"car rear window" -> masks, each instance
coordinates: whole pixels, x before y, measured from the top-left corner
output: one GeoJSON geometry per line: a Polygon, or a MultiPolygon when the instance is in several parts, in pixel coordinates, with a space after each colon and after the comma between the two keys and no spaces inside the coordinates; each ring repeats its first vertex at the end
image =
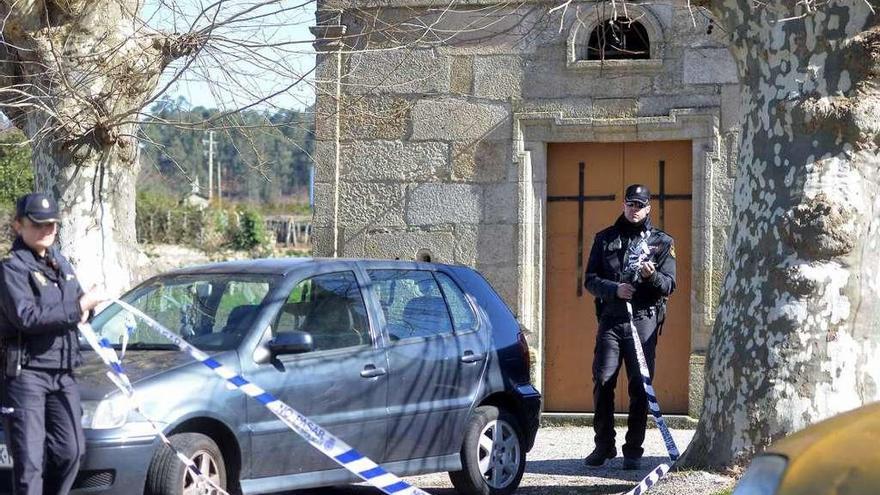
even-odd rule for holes
{"type": "Polygon", "coordinates": [[[372,289],[375,296],[380,303],[386,320],[386,327],[389,337],[393,341],[419,337],[429,337],[437,335],[449,334],[453,332],[453,323],[442,292],[431,272],[418,270],[369,270],[369,274],[372,281],[372,289]]]}
{"type": "Polygon", "coordinates": [[[447,275],[436,271],[435,276],[438,281],[451,314],[455,331],[460,333],[476,329],[476,317],[465,295],[457,284],[447,275]]]}

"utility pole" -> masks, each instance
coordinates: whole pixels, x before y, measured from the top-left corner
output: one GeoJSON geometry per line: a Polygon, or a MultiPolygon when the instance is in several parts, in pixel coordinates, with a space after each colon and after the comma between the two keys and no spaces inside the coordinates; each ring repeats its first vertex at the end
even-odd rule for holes
{"type": "MultiPolygon", "coordinates": [[[[203,144],[207,144],[208,146],[207,152],[208,160],[208,200],[212,200],[213,190],[213,173],[214,135],[213,129],[208,131],[208,141],[203,140],[203,144]]],[[[218,187],[219,185],[219,171],[218,169],[218,187]]]]}
{"type": "Polygon", "coordinates": [[[222,201],[222,182],[221,171],[222,167],[220,162],[218,162],[217,169],[217,189],[218,203],[218,207],[222,201]]]}

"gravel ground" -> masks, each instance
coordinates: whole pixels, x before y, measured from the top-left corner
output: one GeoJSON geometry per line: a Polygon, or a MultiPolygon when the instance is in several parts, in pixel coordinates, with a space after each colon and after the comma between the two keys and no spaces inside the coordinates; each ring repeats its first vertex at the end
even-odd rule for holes
{"type": "MultiPolygon", "coordinates": [[[[669,462],[659,430],[650,428],[647,432],[642,470],[636,471],[623,471],[621,455],[599,468],[587,468],[583,463],[583,459],[593,447],[591,427],[541,427],[534,449],[528,454],[526,471],[517,494],[530,495],[548,495],[615,494],[627,491],[633,487],[652,469],[663,462],[669,462]]],[[[733,478],[700,471],[672,472],[649,491],[649,495],[713,495],[733,484],[733,478]]],[[[445,472],[406,478],[408,482],[435,495],[456,495],[445,472]]],[[[362,486],[353,486],[327,489],[296,491],[289,495],[368,495],[381,494],[378,490],[362,486]]],[[[694,434],[693,430],[673,430],[672,435],[682,451],[694,434]]],[[[626,428],[618,430],[618,441],[623,440],[626,428]]]]}

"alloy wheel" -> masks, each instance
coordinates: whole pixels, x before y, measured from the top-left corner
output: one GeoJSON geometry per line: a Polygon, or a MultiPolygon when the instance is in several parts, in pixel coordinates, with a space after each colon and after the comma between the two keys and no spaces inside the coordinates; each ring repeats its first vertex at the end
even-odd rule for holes
{"type": "Polygon", "coordinates": [[[479,469],[488,486],[495,489],[502,489],[511,483],[515,478],[519,470],[520,458],[520,442],[515,429],[509,424],[502,420],[493,420],[486,424],[480,435],[478,449],[479,469]]]}
{"type": "MultiPolygon", "coordinates": [[[[210,452],[203,450],[198,450],[191,458],[192,461],[202,474],[209,479],[216,486],[220,486],[220,474],[218,468],[217,461],[210,452]]],[[[184,473],[182,492],[183,495],[213,495],[216,491],[213,486],[204,479],[196,476],[189,468],[184,473]]]]}

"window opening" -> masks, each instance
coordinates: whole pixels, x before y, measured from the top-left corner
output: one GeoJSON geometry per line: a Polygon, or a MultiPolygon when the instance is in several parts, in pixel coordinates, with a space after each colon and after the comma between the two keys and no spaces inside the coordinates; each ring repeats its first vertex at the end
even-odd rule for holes
{"type": "Polygon", "coordinates": [[[650,40],[646,29],[641,23],[625,18],[619,18],[615,20],[611,19],[599,23],[591,33],[587,45],[586,60],[613,60],[636,59],[650,59],[650,40]]]}

